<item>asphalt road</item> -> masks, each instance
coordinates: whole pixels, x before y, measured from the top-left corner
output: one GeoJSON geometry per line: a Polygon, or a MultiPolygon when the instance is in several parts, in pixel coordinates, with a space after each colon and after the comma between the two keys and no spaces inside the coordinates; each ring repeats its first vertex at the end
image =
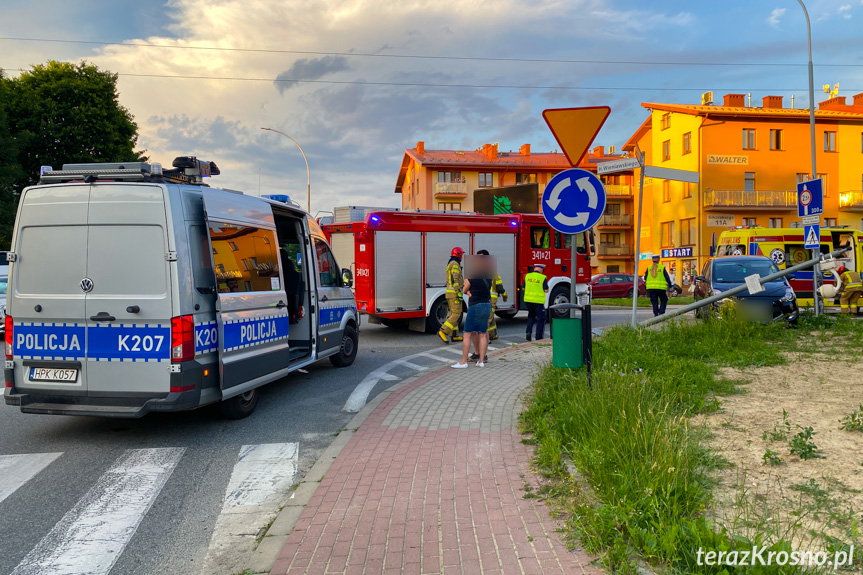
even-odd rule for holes
{"type": "MultiPolygon", "coordinates": [[[[361,328],[359,356],[352,367],[337,370],[325,360],[265,388],[254,415],[239,421],[224,420],[215,406],[178,414],[152,414],[137,420],[125,420],[21,414],[16,408],[0,405],[0,550],[0,575],[78,573],[71,565],[76,561],[90,562],[75,538],[81,524],[111,511],[105,503],[130,500],[140,510],[139,518],[130,510],[101,525],[102,530],[124,532],[128,538],[111,536],[94,551],[105,554],[102,566],[90,572],[120,574],[197,573],[205,558],[214,526],[233,483],[242,447],[269,444],[297,444],[294,474],[282,480],[288,484],[300,479],[353,415],[342,408],[362,382],[368,389],[368,399],[402,379],[456,361],[458,345],[444,346],[435,336],[365,324],[361,328]],[[136,455],[168,452],[173,462],[156,473],[149,467],[121,465],[132,449],[136,455]],[[117,478],[130,469],[133,476],[124,483],[117,478]],[[26,463],[45,465],[28,474],[26,463]],[[126,493],[116,486],[119,481],[133,491],[126,493]],[[27,454],[16,460],[5,456],[27,454]],[[18,485],[7,478],[19,476],[18,485]]],[[[523,311],[516,319],[499,321],[500,339],[492,344],[497,348],[524,341],[526,315],[523,311]]],[[[620,309],[594,312],[593,324],[596,329],[628,321],[631,313],[620,309]]]]}

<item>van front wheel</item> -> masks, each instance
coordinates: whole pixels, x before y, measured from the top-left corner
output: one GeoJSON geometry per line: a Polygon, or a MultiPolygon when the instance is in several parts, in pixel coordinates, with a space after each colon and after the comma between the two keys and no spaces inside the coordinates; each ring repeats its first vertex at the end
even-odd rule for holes
{"type": "Polygon", "coordinates": [[[344,330],[342,342],[338,353],[330,357],[331,363],[337,367],[346,367],[351,365],[354,361],[356,357],[358,349],[358,336],[355,328],[351,325],[347,325],[344,330]]]}
{"type": "Polygon", "coordinates": [[[237,420],[242,419],[250,415],[254,410],[257,404],[259,397],[259,393],[258,389],[253,389],[245,393],[238,395],[226,400],[222,401],[220,405],[221,411],[224,417],[237,420]]]}

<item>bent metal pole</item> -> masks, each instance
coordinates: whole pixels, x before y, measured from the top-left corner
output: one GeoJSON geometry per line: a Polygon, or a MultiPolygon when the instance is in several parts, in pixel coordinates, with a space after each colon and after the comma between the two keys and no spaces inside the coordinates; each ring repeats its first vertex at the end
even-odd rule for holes
{"type": "MultiPolygon", "coordinates": [[[[664,315],[648,319],[639,323],[639,326],[646,327],[681,315],[745,291],[749,288],[744,284],[718,294],[687,305],[664,315]]],[[[839,256],[843,253],[852,249],[851,247],[846,247],[832,252],[824,256],[815,258],[773,274],[758,278],[761,285],[788,275],[795,272],[811,268],[820,264],[822,258],[839,256]]]]}

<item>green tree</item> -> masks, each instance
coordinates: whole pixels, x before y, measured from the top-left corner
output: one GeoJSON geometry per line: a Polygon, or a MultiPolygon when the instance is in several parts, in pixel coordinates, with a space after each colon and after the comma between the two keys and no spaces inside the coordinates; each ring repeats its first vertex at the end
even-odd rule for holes
{"type": "MultiPolygon", "coordinates": [[[[0,78],[0,172],[7,171],[6,180],[11,180],[11,192],[18,193],[23,187],[37,183],[40,165],[49,165],[58,169],[66,163],[142,161],[146,159],[140,151],[135,151],[138,129],[130,112],[119,103],[116,75],[84,62],[78,64],[50,61],[43,65],[38,65],[16,78],[0,78]],[[9,138],[4,139],[4,114],[9,138]],[[11,168],[5,170],[7,161],[11,168]]],[[[17,205],[17,195],[7,196],[4,191],[8,185],[0,175],[0,247],[8,246],[17,205]]]]}

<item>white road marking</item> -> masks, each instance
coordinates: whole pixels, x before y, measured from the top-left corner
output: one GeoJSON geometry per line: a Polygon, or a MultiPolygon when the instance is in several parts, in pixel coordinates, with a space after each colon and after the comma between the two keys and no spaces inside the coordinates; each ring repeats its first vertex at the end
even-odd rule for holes
{"type": "Polygon", "coordinates": [[[109,572],[132,537],[144,516],[167,481],[183,454],[184,448],[131,449],[122,454],[88,492],[52,529],[13,571],[11,575],[103,575],[109,572]]]}
{"type": "Polygon", "coordinates": [[[199,571],[200,575],[227,575],[243,571],[258,542],[257,536],[260,529],[269,524],[279,510],[279,506],[287,502],[287,494],[295,478],[298,461],[298,443],[276,443],[242,446],[228,484],[221,512],[217,519],[205,558],[199,571]]]}
{"type": "Polygon", "coordinates": [[[222,510],[229,508],[262,504],[275,493],[286,492],[292,483],[296,474],[298,455],[298,443],[277,443],[273,444],[249,445],[242,446],[227,487],[222,510]]]}
{"type": "Polygon", "coordinates": [[[0,456],[0,476],[2,480],[0,484],[0,503],[51,463],[63,453],[41,453],[39,454],[21,454],[0,456]]]}
{"type": "Polygon", "coordinates": [[[396,360],[399,364],[414,370],[418,371],[422,371],[428,369],[427,367],[416,364],[406,360],[396,360]]]}

